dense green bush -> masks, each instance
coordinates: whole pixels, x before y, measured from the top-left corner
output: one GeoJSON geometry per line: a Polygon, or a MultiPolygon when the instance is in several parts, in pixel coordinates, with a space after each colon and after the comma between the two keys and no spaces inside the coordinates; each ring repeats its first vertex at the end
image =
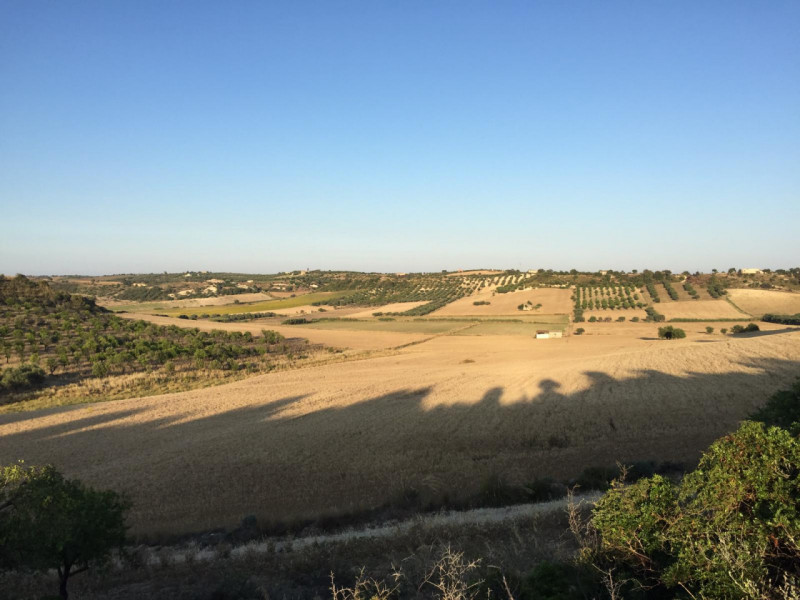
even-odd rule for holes
{"type": "Polygon", "coordinates": [[[303,317],[298,317],[296,318],[291,318],[283,320],[281,324],[286,325],[298,325],[310,323],[311,321],[303,317]]]}
{"type": "Polygon", "coordinates": [[[669,340],[674,339],[681,339],[686,337],[685,331],[679,328],[675,328],[670,325],[658,328],[658,337],[661,339],[665,339],[669,340]]]}
{"type": "Polygon", "coordinates": [[[657,312],[654,308],[650,307],[646,307],[645,311],[647,315],[645,321],[660,322],[665,321],[665,316],[662,314],[657,312]]]}
{"type": "Polygon", "coordinates": [[[760,329],[756,323],[750,323],[745,326],[739,325],[734,325],[731,330],[732,333],[735,334],[749,333],[759,331],[760,329]]]}
{"type": "Polygon", "coordinates": [[[712,298],[718,298],[726,293],[723,282],[718,278],[714,274],[709,280],[707,286],[707,290],[709,294],[712,298]]]}
{"type": "Polygon", "coordinates": [[[44,381],[45,377],[45,373],[40,367],[30,364],[24,364],[18,367],[12,367],[4,369],[0,378],[0,392],[5,391],[18,391],[34,387],[44,381]]]}
{"type": "Polygon", "coordinates": [[[796,325],[800,325],[800,313],[792,315],[768,314],[763,314],[762,321],[781,324],[796,325]]]}
{"type": "Polygon", "coordinates": [[[760,423],[746,422],[734,433],[715,442],[703,456],[697,468],[678,484],[658,475],[630,486],[617,482],[595,507],[592,522],[600,537],[599,553],[593,560],[613,565],[620,573],[618,577],[630,578],[629,589],[647,589],[655,597],[673,597],[688,592],[691,597],[718,598],[783,598],[776,590],[788,579],[797,578],[800,561],[800,442],[788,432],[777,427],[769,428],[760,423]]]}

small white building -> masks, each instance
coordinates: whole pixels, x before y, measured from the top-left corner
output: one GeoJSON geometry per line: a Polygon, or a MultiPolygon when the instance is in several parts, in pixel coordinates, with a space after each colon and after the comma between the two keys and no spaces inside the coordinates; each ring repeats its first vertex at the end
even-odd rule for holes
{"type": "Polygon", "coordinates": [[[754,268],[744,268],[746,269],[741,269],[741,273],[747,275],[762,274],[763,270],[762,269],[754,268]]]}
{"type": "Polygon", "coordinates": [[[553,331],[541,330],[537,330],[535,337],[537,339],[541,339],[562,338],[563,336],[563,332],[559,330],[553,331]]]}

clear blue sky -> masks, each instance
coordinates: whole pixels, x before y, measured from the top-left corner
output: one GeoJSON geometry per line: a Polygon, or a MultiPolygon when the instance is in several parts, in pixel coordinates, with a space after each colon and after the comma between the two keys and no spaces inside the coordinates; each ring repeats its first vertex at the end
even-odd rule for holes
{"type": "Polygon", "coordinates": [[[297,268],[409,271],[474,267],[614,269],[648,268],[694,269],[797,266],[800,253],[800,2],[563,2],[367,1],[329,2],[47,1],[0,0],[0,272],[93,274],[195,269],[265,272],[297,268]]]}

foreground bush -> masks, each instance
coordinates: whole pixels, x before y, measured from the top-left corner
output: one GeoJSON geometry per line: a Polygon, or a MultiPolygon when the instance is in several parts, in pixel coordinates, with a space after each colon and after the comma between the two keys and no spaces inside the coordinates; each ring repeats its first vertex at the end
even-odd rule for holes
{"type": "Polygon", "coordinates": [[[789,389],[778,391],[770,397],[764,406],[752,415],[752,419],[763,423],[769,426],[776,426],[789,430],[796,436],[800,435],[800,378],[789,389]]]}
{"type": "Polygon", "coordinates": [[[617,481],[595,507],[592,520],[600,541],[594,562],[620,570],[619,580],[627,578],[629,590],[650,590],[646,597],[749,598],[783,598],[787,589],[799,590],[800,576],[800,444],[787,430],[747,421],[734,433],[715,442],[701,458],[698,468],[677,484],[657,475],[626,487],[617,481]]]}
{"type": "Polygon", "coordinates": [[[125,515],[129,507],[128,501],[112,491],[100,491],[87,487],[79,481],[65,479],[53,466],[31,467],[18,464],[0,469],[0,568],[27,569],[42,571],[57,570],[59,578],[59,592],[62,599],[68,598],[67,585],[69,577],[87,570],[92,566],[108,562],[114,549],[123,547],[126,535],[125,515]]]}

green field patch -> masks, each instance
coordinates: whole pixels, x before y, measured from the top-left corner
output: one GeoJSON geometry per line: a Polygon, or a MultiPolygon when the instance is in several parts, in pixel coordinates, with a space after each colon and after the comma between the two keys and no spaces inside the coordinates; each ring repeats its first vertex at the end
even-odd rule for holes
{"type": "Polygon", "coordinates": [[[294,326],[298,329],[316,329],[360,331],[375,331],[432,334],[446,333],[464,326],[465,322],[417,320],[396,320],[392,321],[370,320],[340,319],[320,319],[307,324],[294,326]]]}
{"type": "Polygon", "coordinates": [[[486,335],[527,335],[534,336],[538,330],[557,331],[563,331],[567,323],[564,321],[521,322],[503,321],[487,321],[478,322],[475,326],[455,332],[455,335],[473,336],[486,335]]]}
{"type": "Polygon", "coordinates": [[[159,312],[168,316],[214,314],[232,314],[256,312],[266,312],[297,307],[311,304],[316,302],[333,300],[348,293],[344,291],[339,292],[316,292],[282,299],[261,301],[252,303],[229,304],[218,306],[190,307],[176,308],[159,312]]]}

